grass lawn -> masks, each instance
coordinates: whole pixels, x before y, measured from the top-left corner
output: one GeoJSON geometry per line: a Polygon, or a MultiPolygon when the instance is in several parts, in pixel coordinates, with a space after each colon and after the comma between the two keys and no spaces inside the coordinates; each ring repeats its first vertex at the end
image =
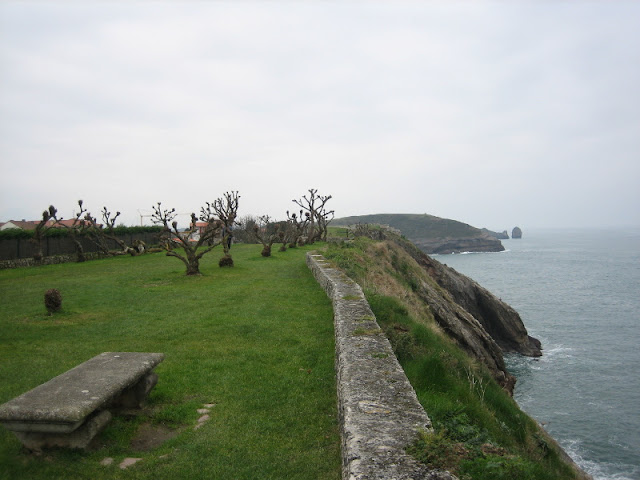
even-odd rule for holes
{"type": "Polygon", "coordinates": [[[337,422],[332,311],[330,302],[304,263],[305,248],[291,249],[268,258],[260,257],[261,245],[237,245],[231,248],[236,267],[221,269],[216,264],[223,250],[215,249],[201,260],[201,277],[186,277],[183,263],[160,253],[136,257],[125,256],[96,261],[0,271],[0,404],[105,351],[164,352],[165,360],[156,369],[160,379],[144,411],[136,417],[116,416],[98,438],[97,449],[87,452],[53,450],[39,457],[25,452],[13,434],[0,426],[0,479],[100,479],[104,478],[161,479],[340,479],[340,442],[337,422]],[[47,317],[42,295],[49,288],[59,288],[63,297],[63,311],[47,317]],[[195,430],[202,405],[211,404],[209,420],[195,430]],[[143,458],[124,472],[117,466],[126,457],[143,458]],[[164,437],[171,437],[151,449],[148,445],[164,437]],[[110,456],[115,463],[104,467],[100,462],[110,456]]]}

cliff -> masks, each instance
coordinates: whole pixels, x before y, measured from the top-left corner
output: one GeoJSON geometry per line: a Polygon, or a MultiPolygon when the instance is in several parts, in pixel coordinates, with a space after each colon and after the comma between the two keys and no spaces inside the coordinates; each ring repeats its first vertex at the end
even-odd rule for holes
{"type": "Polygon", "coordinates": [[[486,365],[494,378],[507,392],[512,393],[516,380],[506,369],[502,352],[515,352],[529,356],[541,356],[541,346],[539,341],[529,336],[523,323],[517,312],[471,279],[431,258],[411,242],[396,234],[383,229],[371,231],[373,237],[380,241],[371,244],[360,261],[366,267],[365,271],[355,270],[356,281],[375,286],[376,290],[390,296],[402,295],[415,316],[433,320],[442,330],[470,355],[486,365]]]}
{"type": "Polygon", "coordinates": [[[372,224],[387,225],[398,230],[426,253],[437,254],[459,253],[467,251],[474,252],[502,252],[504,248],[499,239],[489,233],[462,222],[438,217],[426,214],[373,214],[367,215],[344,217],[333,220],[332,225],[346,226],[360,224],[372,224]]]}
{"type": "Polygon", "coordinates": [[[484,332],[478,332],[476,336],[482,336],[485,332],[499,346],[501,351],[507,353],[515,352],[527,356],[537,357],[542,355],[540,342],[529,335],[518,313],[511,307],[473,280],[450,267],[442,264],[415,248],[409,243],[400,239],[395,239],[395,243],[409,253],[416,262],[426,270],[429,274],[451,297],[460,307],[478,321],[484,332]]]}
{"type": "Polygon", "coordinates": [[[429,306],[438,325],[464,349],[471,355],[485,364],[498,382],[511,394],[516,380],[506,369],[502,352],[515,352],[528,356],[538,356],[542,355],[540,342],[529,335],[518,313],[512,308],[468,277],[428,256],[409,242],[394,235],[388,235],[386,239],[409,255],[436,284],[424,280],[416,290],[417,295],[429,306]]]}
{"type": "MultiPolygon", "coordinates": [[[[466,479],[474,461],[492,460],[496,476],[514,478],[553,478],[594,480],[582,471],[540,425],[524,414],[513,401],[506,401],[504,391],[511,394],[516,379],[506,371],[502,355],[505,350],[531,356],[541,356],[540,342],[529,336],[517,312],[471,279],[432,259],[407,240],[385,229],[370,229],[369,233],[351,240],[333,241],[323,255],[333,263],[321,262],[333,272],[337,282],[354,280],[361,285],[372,303],[372,315],[359,312],[352,305],[358,296],[346,291],[334,296],[334,303],[342,301],[345,305],[344,313],[353,324],[337,345],[347,340],[363,350],[359,358],[369,358],[368,363],[355,369],[365,380],[347,379],[348,386],[369,383],[376,385],[369,397],[384,400],[388,388],[386,378],[394,369],[374,363],[388,356],[371,347],[373,339],[384,332],[430,418],[425,424],[424,442],[418,441],[404,450],[446,476],[447,471],[466,479]],[[468,441],[456,435],[480,431],[497,437],[482,445],[493,450],[471,453],[469,447],[481,437],[471,436],[468,441]],[[492,376],[498,385],[483,383],[482,375],[492,376]],[[482,373],[472,358],[487,366],[487,373],[482,373]],[[435,460],[434,449],[446,453],[435,460]],[[467,355],[457,356],[461,348],[467,355]],[[425,333],[425,327],[433,333],[425,333]]],[[[348,456],[345,466],[354,458],[364,465],[369,457],[376,466],[375,471],[388,460],[393,468],[391,476],[352,477],[357,478],[430,478],[435,471],[406,476],[398,475],[397,466],[406,463],[406,456],[385,444],[383,459],[379,448],[370,454],[348,456]]],[[[377,431],[372,435],[355,435],[348,427],[342,445],[379,446],[379,437],[389,444],[393,432],[411,436],[416,433],[415,422],[403,433],[403,428],[377,431]]],[[[369,425],[372,417],[371,401],[360,401],[357,408],[345,408],[344,425],[349,420],[369,425]],[[353,414],[359,409],[365,414],[359,421],[353,414]]],[[[375,409],[376,414],[392,417],[393,408],[375,409]]],[[[417,472],[415,465],[409,461],[407,472],[417,472]]],[[[339,376],[346,367],[338,364],[339,376]]]]}

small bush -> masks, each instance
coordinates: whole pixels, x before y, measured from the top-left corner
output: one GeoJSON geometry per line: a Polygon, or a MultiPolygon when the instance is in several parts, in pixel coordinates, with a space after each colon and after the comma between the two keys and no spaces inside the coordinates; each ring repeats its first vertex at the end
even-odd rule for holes
{"type": "Polygon", "coordinates": [[[232,267],[235,265],[231,256],[227,254],[220,258],[219,263],[219,267],[232,267]]]}
{"type": "Polygon", "coordinates": [[[45,306],[47,310],[49,315],[59,311],[62,305],[62,297],[60,291],[56,289],[50,289],[45,292],[44,299],[45,306]]]}

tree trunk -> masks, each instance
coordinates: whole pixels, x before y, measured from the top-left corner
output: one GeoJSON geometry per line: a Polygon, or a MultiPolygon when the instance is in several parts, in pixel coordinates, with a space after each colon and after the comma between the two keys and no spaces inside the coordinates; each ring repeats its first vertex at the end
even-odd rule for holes
{"type": "Polygon", "coordinates": [[[200,275],[199,266],[199,258],[192,252],[187,251],[187,260],[186,264],[187,268],[186,275],[200,275]]]}
{"type": "Polygon", "coordinates": [[[74,243],[76,249],[77,257],[77,262],[80,263],[86,261],[86,258],[82,245],[76,235],[72,234],[72,239],[74,243]]]}
{"type": "Polygon", "coordinates": [[[199,266],[199,261],[198,259],[188,260],[187,266],[186,275],[200,275],[199,266]]]}

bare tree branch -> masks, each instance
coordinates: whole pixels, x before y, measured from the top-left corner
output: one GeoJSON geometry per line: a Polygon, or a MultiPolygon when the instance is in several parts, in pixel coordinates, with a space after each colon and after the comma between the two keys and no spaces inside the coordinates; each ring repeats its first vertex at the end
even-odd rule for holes
{"type": "Polygon", "coordinates": [[[300,200],[292,200],[304,210],[309,217],[309,222],[307,236],[308,236],[307,243],[312,244],[317,240],[326,240],[329,222],[333,219],[334,211],[326,211],[325,205],[332,197],[331,195],[325,196],[317,194],[317,189],[308,189],[309,196],[305,195],[300,200]]]}
{"type": "Polygon", "coordinates": [[[263,215],[258,218],[258,220],[254,226],[254,237],[263,245],[263,249],[261,253],[262,257],[267,257],[271,256],[271,251],[273,243],[283,238],[283,233],[277,224],[270,222],[270,217],[267,215],[263,215]]]}
{"type": "Polygon", "coordinates": [[[222,222],[213,218],[213,213],[209,204],[206,209],[202,208],[200,220],[207,224],[201,228],[198,227],[196,213],[191,213],[191,221],[189,229],[183,232],[178,231],[178,224],[175,220],[176,214],[174,209],[163,209],[160,202],[153,207],[152,222],[163,226],[163,246],[166,251],[166,255],[176,257],[186,265],[186,275],[199,275],[199,260],[207,253],[221,243],[217,237],[222,229],[222,222]],[[175,251],[176,248],[183,248],[184,255],[175,251]]]}

